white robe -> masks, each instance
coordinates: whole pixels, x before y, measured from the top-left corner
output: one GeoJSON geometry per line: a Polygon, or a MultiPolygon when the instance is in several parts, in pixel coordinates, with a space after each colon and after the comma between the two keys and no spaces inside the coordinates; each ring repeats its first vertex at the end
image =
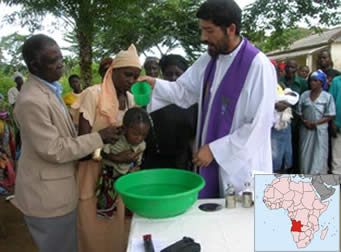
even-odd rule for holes
{"type": "Polygon", "coordinates": [[[17,87],[13,87],[9,89],[8,92],[8,103],[11,105],[15,104],[17,97],[19,94],[19,89],[18,91],[17,87]]]}
{"type": "MultiPolygon", "coordinates": [[[[252,62],[239,98],[236,107],[230,131],[227,135],[208,144],[211,150],[215,159],[219,165],[220,191],[221,198],[225,195],[227,184],[232,183],[238,193],[243,190],[245,182],[252,182],[251,173],[257,172],[272,173],[271,136],[271,130],[274,120],[274,107],[276,96],[277,79],[275,69],[268,58],[263,53],[259,52],[255,57],[252,62]]],[[[152,92],[151,102],[148,106],[148,111],[151,112],[173,103],[179,106],[186,108],[195,103],[199,103],[199,109],[196,142],[197,142],[197,147],[202,145],[206,136],[209,112],[206,116],[203,130],[200,129],[204,74],[207,66],[211,58],[206,52],[182,75],[178,78],[176,82],[170,82],[158,79],[152,92]],[[202,143],[198,144],[201,135],[202,143]]],[[[210,90],[211,94],[208,111],[211,111],[213,99],[223,77],[232,63],[241,46],[246,41],[243,41],[233,52],[227,55],[220,55],[217,61],[216,70],[212,86],[210,90]]]]}

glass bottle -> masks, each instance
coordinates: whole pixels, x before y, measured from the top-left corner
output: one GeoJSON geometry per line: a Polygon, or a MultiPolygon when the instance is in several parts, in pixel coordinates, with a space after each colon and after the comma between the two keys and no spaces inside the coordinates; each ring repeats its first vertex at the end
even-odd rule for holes
{"type": "Polygon", "coordinates": [[[227,192],[225,198],[225,204],[226,208],[235,208],[236,206],[236,195],[234,187],[232,184],[228,184],[227,187],[227,192]]]}
{"type": "Polygon", "coordinates": [[[253,198],[252,196],[252,192],[250,182],[246,182],[244,185],[244,189],[242,195],[242,205],[244,208],[248,208],[252,207],[253,202],[252,198],[253,198]]]}

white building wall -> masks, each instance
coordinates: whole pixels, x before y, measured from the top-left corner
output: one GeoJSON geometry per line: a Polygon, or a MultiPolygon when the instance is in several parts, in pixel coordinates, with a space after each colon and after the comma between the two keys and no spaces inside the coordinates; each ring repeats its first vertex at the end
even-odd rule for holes
{"type": "Polygon", "coordinates": [[[334,64],[334,66],[333,68],[338,70],[341,71],[341,43],[335,43],[331,44],[331,54],[332,60],[334,64]]]}

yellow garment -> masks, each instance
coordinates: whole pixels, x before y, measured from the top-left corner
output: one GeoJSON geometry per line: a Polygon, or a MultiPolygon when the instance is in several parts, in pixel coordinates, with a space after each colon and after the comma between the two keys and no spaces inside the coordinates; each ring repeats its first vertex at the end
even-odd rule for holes
{"type": "Polygon", "coordinates": [[[5,129],[6,125],[5,121],[0,119],[0,134],[4,134],[5,133],[5,129]]]}
{"type": "Polygon", "coordinates": [[[93,129],[93,132],[102,129],[111,125],[116,126],[121,126],[124,114],[128,108],[134,107],[136,106],[133,95],[129,92],[126,93],[128,100],[128,107],[124,110],[118,110],[116,115],[114,124],[110,124],[108,118],[100,113],[99,104],[100,99],[102,99],[101,95],[101,91],[102,85],[98,84],[85,89],[75,103],[72,104],[70,112],[72,116],[74,124],[77,125],[79,124],[79,115],[82,114],[84,118],[88,121],[90,125],[93,129]]]}
{"type": "Polygon", "coordinates": [[[284,89],[280,86],[282,85],[277,84],[277,94],[278,96],[286,94],[284,92],[284,89]]]}
{"type": "Polygon", "coordinates": [[[79,94],[74,94],[73,92],[69,92],[71,93],[68,93],[63,97],[64,103],[68,106],[72,105],[76,100],[79,96],[79,94]]]}

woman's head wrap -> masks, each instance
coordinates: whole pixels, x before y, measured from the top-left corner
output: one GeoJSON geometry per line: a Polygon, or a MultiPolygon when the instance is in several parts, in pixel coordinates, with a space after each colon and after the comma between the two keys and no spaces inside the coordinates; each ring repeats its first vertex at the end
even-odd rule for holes
{"type": "Polygon", "coordinates": [[[318,80],[322,82],[322,86],[323,90],[327,90],[327,78],[326,74],[321,70],[319,69],[317,70],[311,74],[309,79],[311,80],[313,79],[318,80]]]}
{"type": "Polygon", "coordinates": [[[278,68],[283,71],[285,69],[286,65],[285,63],[281,62],[279,63],[278,64],[278,68]]]}
{"type": "Polygon", "coordinates": [[[144,67],[147,63],[154,62],[158,64],[160,60],[159,59],[159,58],[153,56],[150,56],[146,57],[144,64],[144,67]]]}
{"type": "Polygon", "coordinates": [[[14,82],[16,79],[16,78],[20,77],[20,78],[24,79],[24,76],[19,72],[14,72],[13,77],[14,82]]]}
{"type": "Polygon", "coordinates": [[[136,48],[132,43],[129,48],[125,51],[123,50],[118,53],[114,59],[111,65],[105,74],[101,88],[100,96],[99,101],[99,113],[104,116],[108,118],[110,124],[119,126],[116,119],[119,108],[119,103],[117,97],[116,90],[112,78],[112,73],[113,69],[128,67],[135,67],[141,70],[141,65],[136,48]]]}
{"type": "Polygon", "coordinates": [[[8,112],[9,111],[4,110],[0,111],[0,119],[2,120],[6,120],[8,117],[8,112]]]}

